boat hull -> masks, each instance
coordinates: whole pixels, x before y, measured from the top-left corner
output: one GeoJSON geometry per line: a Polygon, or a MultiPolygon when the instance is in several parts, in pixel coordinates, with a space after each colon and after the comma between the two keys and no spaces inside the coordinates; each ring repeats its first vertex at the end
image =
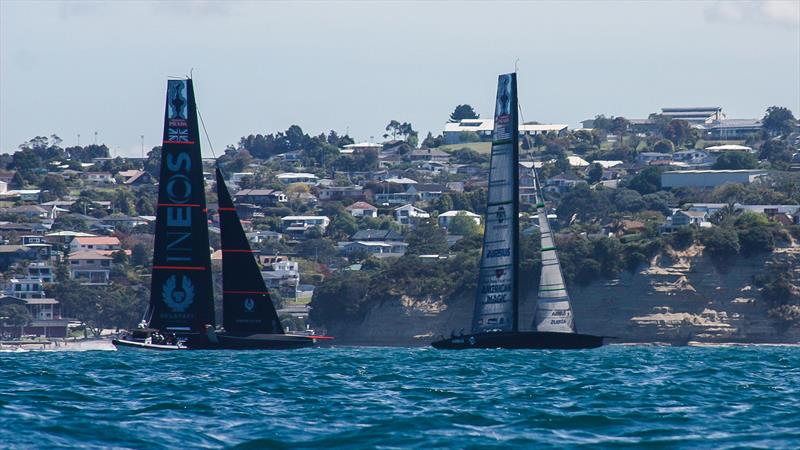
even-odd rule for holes
{"type": "Polygon", "coordinates": [[[573,333],[543,332],[530,331],[526,332],[498,332],[478,333],[453,337],[433,342],[433,348],[450,350],[492,348],[519,349],[589,349],[603,346],[603,336],[597,336],[585,334],[573,333]]]}
{"type": "Polygon", "coordinates": [[[147,344],[149,343],[123,339],[113,339],[112,344],[119,350],[147,350],[166,351],[187,350],[188,348],[182,345],[147,344]]]}
{"type": "Polygon", "coordinates": [[[275,334],[259,334],[247,336],[238,336],[223,334],[216,334],[216,343],[204,336],[196,339],[191,339],[186,342],[187,346],[192,349],[213,350],[286,350],[302,348],[314,346],[316,342],[315,337],[297,335],[275,334]]]}

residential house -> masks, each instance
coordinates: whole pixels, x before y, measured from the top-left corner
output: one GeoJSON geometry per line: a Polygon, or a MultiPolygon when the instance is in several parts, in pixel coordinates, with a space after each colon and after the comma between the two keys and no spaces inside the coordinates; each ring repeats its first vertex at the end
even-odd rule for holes
{"type": "Polygon", "coordinates": [[[477,225],[481,225],[481,216],[472,212],[464,210],[452,210],[439,214],[438,219],[437,219],[440,226],[447,229],[456,217],[461,216],[469,218],[473,220],[477,225]]]}
{"type": "Polygon", "coordinates": [[[743,169],[739,170],[695,170],[673,171],[663,172],[661,175],[661,183],[663,188],[697,187],[702,188],[714,188],[722,185],[726,183],[736,183],[749,184],[767,175],[767,172],[763,170],[754,170],[743,169]]]}
{"type": "Polygon", "coordinates": [[[339,201],[346,200],[367,201],[372,199],[372,193],[371,191],[360,186],[332,186],[319,190],[319,199],[323,201],[339,201]]]}
{"type": "Polygon", "coordinates": [[[49,210],[40,206],[36,205],[20,205],[22,206],[11,207],[3,209],[3,212],[7,214],[20,216],[24,217],[29,220],[36,218],[41,219],[45,219],[49,218],[50,212],[49,210]]]}
{"type": "Polygon", "coordinates": [[[280,242],[283,238],[282,234],[277,232],[266,230],[261,230],[248,233],[246,235],[249,241],[253,243],[260,244],[280,242]]]}
{"type": "Polygon", "coordinates": [[[671,215],[661,227],[661,232],[671,232],[686,226],[693,226],[703,228],[712,226],[708,219],[710,215],[704,211],[682,210],[677,210],[671,215]]]}
{"type": "Polygon", "coordinates": [[[396,221],[402,225],[413,225],[417,220],[430,218],[430,214],[425,211],[410,204],[405,205],[394,209],[395,217],[396,221]]]}
{"type": "Polygon", "coordinates": [[[687,122],[691,125],[700,126],[704,126],[712,123],[716,121],[724,120],[726,117],[721,107],[713,106],[715,107],[679,107],[661,108],[661,115],[671,120],[683,120],[687,122]]]}
{"type": "Polygon", "coordinates": [[[571,172],[566,172],[547,179],[543,188],[544,191],[549,192],[563,193],[567,192],[579,184],[586,183],[583,179],[571,172]]]}
{"type": "Polygon", "coordinates": [[[364,202],[357,202],[350,205],[345,208],[353,217],[377,217],[378,209],[374,206],[368,203],[364,202]]]}
{"type": "Polygon", "coordinates": [[[41,278],[32,276],[26,276],[24,277],[18,277],[10,279],[6,284],[4,291],[3,291],[5,295],[23,299],[36,298],[44,298],[45,294],[43,286],[44,282],[41,278]]]}
{"type": "Polygon", "coordinates": [[[280,204],[289,201],[285,193],[279,190],[269,189],[244,189],[234,193],[234,199],[236,203],[247,203],[263,207],[274,207],[280,204]]]}
{"type": "Polygon", "coordinates": [[[447,189],[443,184],[429,184],[419,183],[409,187],[407,193],[415,193],[418,200],[428,202],[437,201],[447,189]]]}
{"type": "Polygon", "coordinates": [[[153,177],[147,172],[142,170],[128,170],[118,172],[118,175],[124,177],[123,184],[127,186],[133,186],[150,185],[154,183],[153,177]]]}
{"type": "Polygon", "coordinates": [[[308,184],[315,184],[318,178],[316,175],[309,173],[282,173],[277,175],[278,180],[283,184],[303,183],[308,184]]]}
{"type": "Polygon", "coordinates": [[[113,252],[121,249],[121,244],[118,238],[113,236],[95,236],[93,237],[75,237],[70,243],[70,252],[89,251],[98,251],[113,252]]]}
{"type": "Polygon", "coordinates": [[[381,229],[367,229],[358,231],[350,237],[350,241],[403,241],[403,236],[395,231],[390,229],[385,230],[381,229]]]}
{"type": "Polygon", "coordinates": [[[742,140],[754,135],[762,131],[762,122],[758,119],[732,119],[728,120],[718,120],[707,126],[707,138],[713,140],[742,140]]]}
{"type": "Polygon", "coordinates": [[[266,284],[268,289],[279,291],[282,297],[295,299],[299,281],[300,275],[298,262],[286,260],[280,260],[269,263],[269,267],[261,272],[263,278],[266,284]]]}
{"type": "Polygon", "coordinates": [[[330,223],[330,219],[326,216],[286,216],[281,218],[283,232],[293,238],[300,238],[304,237],[305,232],[311,228],[316,227],[320,228],[320,231],[324,234],[325,230],[330,223]]]}
{"type": "Polygon", "coordinates": [[[446,162],[450,159],[450,154],[435,148],[432,149],[428,148],[414,149],[409,155],[409,159],[412,161],[421,161],[442,162],[446,162]]]}
{"type": "Polygon", "coordinates": [[[0,271],[7,271],[12,264],[27,260],[28,261],[38,260],[38,253],[36,249],[27,246],[19,245],[0,245],[0,271]]]}
{"type": "Polygon", "coordinates": [[[636,156],[635,162],[640,165],[650,165],[658,161],[672,161],[673,157],[672,154],[665,153],[651,152],[643,152],[636,156]]]}
{"type": "Polygon", "coordinates": [[[343,254],[348,255],[356,253],[366,253],[376,257],[399,256],[404,255],[408,244],[404,242],[394,241],[357,241],[353,242],[340,243],[340,250],[343,254]]]}
{"type": "Polygon", "coordinates": [[[79,281],[85,285],[105,285],[109,284],[110,272],[112,264],[112,258],[96,251],[84,250],[80,250],[70,254],[68,258],[69,264],[70,279],[79,281]]]}
{"type": "Polygon", "coordinates": [[[675,162],[682,163],[688,166],[693,166],[697,167],[702,166],[711,166],[715,160],[708,152],[696,149],[692,149],[690,150],[680,151],[673,153],[673,161],[675,162]]]}
{"type": "Polygon", "coordinates": [[[95,184],[115,184],[116,180],[112,174],[108,172],[86,172],[86,178],[87,182],[95,184]]]}
{"type": "Polygon", "coordinates": [[[0,307],[13,304],[24,306],[32,316],[32,320],[27,326],[23,327],[7,325],[0,319],[0,335],[7,335],[16,338],[24,336],[39,336],[51,338],[62,338],[67,337],[69,321],[61,318],[61,311],[59,302],[51,298],[34,298],[24,299],[13,296],[0,297],[0,307]]]}

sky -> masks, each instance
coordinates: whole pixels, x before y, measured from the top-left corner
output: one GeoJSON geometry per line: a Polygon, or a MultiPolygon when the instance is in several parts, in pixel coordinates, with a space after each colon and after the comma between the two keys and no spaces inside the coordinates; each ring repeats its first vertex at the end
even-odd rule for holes
{"type": "MultiPolygon", "coordinates": [[[[247,134],[280,132],[295,123],[312,135],[335,129],[360,141],[380,139],[389,120],[409,121],[423,138],[429,130],[439,135],[449,114],[457,104],[469,103],[484,117],[491,117],[497,74],[518,70],[519,98],[524,120],[579,126],[579,121],[601,114],[640,118],[668,106],[721,106],[730,118],[760,118],[771,104],[785,106],[800,114],[800,0],[661,2],[629,1],[625,2],[335,1],[148,2],[144,1],[97,2],[0,0],[0,153],[13,152],[22,143],[35,136],[57,134],[66,146],[94,143],[94,133],[118,155],[140,155],[142,134],[146,150],[160,144],[167,78],[192,74],[199,106],[216,155],[247,134]]],[[[212,155],[208,144],[204,142],[203,155],[212,155]]]]}

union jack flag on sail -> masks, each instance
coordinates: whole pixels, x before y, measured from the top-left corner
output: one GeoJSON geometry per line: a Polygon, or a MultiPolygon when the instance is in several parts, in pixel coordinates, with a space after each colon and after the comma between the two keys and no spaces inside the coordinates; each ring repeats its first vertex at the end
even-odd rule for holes
{"type": "Polygon", "coordinates": [[[170,141],[177,142],[189,142],[188,133],[188,129],[184,128],[185,129],[175,128],[168,128],[168,137],[170,141]]]}

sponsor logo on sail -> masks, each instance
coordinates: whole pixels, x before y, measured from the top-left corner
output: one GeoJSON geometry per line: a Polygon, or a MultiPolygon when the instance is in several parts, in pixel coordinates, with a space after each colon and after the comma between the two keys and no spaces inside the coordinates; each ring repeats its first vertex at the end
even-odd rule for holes
{"type": "Polygon", "coordinates": [[[176,275],[172,275],[166,280],[162,289],[162,298],[165,304],[174,312],[184,312],[190,307],[194,300],[195,292],[195,288],[189,277],[185,275],[181,275],[181,286],[178,290],[176,275]]]}
{"type": "Polygon", "coordinates": [[[493,249],[488,251],[486,255],[487,259],[491,258],[510,257],[511,255],[510,248],[502,248],[500,249],[493,249]]]}
{"type": "Polygon", "coordinates": [[[251,298],[246,298],[244,301],[244,307],[247,312],[253,312],[255,307],[255,303],[253,299],[251,298]]]}

